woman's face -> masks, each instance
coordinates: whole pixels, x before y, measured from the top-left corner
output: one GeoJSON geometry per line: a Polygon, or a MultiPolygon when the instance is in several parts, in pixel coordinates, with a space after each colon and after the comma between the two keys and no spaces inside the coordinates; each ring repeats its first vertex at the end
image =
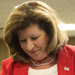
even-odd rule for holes
{"type": "Polygon", "coordinates": [[[45,58],[48,54],[46,52],[47,48],[46,50],[48,43],[49,39],[46,33],[44,32],[46,31],[44,31],[39,28],[37,24],[33,25],[30,25],[28,28],[21,30],[18,31],[18,36],[20,45],[24,52],[28,54],[33,60],[41,60],[45,58]]]}

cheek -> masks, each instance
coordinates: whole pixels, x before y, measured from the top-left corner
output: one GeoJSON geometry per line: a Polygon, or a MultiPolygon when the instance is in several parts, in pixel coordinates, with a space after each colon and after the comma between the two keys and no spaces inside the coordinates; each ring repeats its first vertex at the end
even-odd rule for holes
{"type": "Polygon", "coordinates": [[[26,52],[26,48],[25,44],[20,43],[20,45],[23,51],[26,52]]]}
{"type": "Polygon", "coordinates": [[[45,38],[47,39],[44,38],[40,39],[38,43],[40,47],[45,48],[47,47],[48,42],[47,38],[45,38]]]}

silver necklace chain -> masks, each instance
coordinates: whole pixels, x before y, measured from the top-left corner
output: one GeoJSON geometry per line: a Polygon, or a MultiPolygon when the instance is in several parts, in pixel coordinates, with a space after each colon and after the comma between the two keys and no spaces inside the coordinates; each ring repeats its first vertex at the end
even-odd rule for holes
{"type": "Polygon", "coordinates": [[[55,58],[55,55],[54,58],[48,62],[46,63],[41,64],[37,64],[31,59],[30,59],[33,65],[36,66],[41,66],[50,64],[55,58]]]}

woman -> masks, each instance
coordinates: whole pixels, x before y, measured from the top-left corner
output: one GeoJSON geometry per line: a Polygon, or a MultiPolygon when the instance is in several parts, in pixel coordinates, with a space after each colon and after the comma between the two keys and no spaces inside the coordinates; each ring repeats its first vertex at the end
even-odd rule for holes
{"type": "Polygon", "coordinates": [[[61,22],[56,15],[56,12],[49,6],[45,3],[40,1],[29,1],[22,4],[15,7],[15,8],[10,15],[8,19],[4,28],[4,38],[3,36],[4,41],[7,45],[9,49],[10,54],[10,58],[7,59],[2,61],[2,64],[1,75],[75,75],[75,47],[73,46],[67,45],[67,42],[68,38],[64,33],[59,30],[58,26],[61,22]]]}

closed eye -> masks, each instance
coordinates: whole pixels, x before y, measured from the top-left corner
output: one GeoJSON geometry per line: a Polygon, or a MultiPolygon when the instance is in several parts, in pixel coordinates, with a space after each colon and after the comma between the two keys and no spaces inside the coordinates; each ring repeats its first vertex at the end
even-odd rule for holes
{"type": "Polygon", "coordinates": [[[37,40],[40,36],[41,35],[34,37],[32,37],[32,40],[37,40]]]}
{"type": "Polygon", "coordinates": [[[32,37],[32,40],[35,40],[39,37],[32,37]]]}
{"type": "Polygon", "coordinates": [[[22,40],[19,41],[21,42],[26,42],[26,39],[22,40]]]}

